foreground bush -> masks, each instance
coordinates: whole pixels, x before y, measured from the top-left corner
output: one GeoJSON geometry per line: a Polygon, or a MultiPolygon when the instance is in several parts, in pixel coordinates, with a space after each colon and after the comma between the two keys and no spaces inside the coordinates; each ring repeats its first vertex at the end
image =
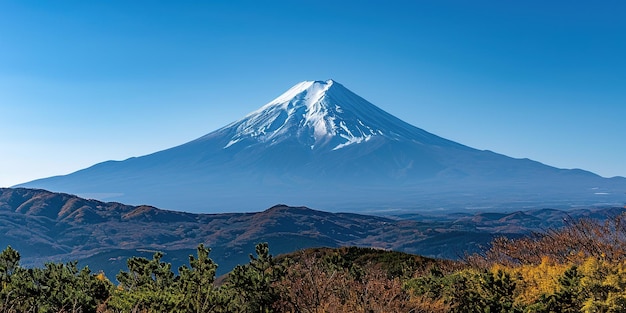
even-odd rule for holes
{"type": "Polygon", "coordinates": [[[267,244],[258,244],[248,264],[238,266],[217,285],[215,275],[217,266],[209,256],[211,250],[201,245],[197,247],[197,256],[189,256],[189,266],[182,266],[174,273],[170,264],[161,261],[162,253],[155,253],[152,259],[132,257],[127,262],[128,270],[117,274],[118,285],[109,282],[102,273],[94,274],[86,267],[79,270],[76,263],[47,263],[43,268],[25,269],[19,265],[20,257],[18,252],[9,247],[0,253],[0,312],[271,312],[361,312],[365,313],[386,312],[538,312],[626,312],[626,228],[620,216],[606,222],[578,221],[564,228],[521,239],[496,239],[484,255],[473,255],[463,267],[453,262],[367,248],[310,249],[277,258],[271,255],[267,244]]]}
{"type": "Polygon", "coordinates": [[[19,266],[20,257],[19,253],[8,246],[0,255],[0,312],[95,312],[97,307],[105,302],[109,297],[114,286],[101,274],[92,274],[87,267],[78,270],[76,262],[65,263],[48,263],[42,268],[26,269],[19,266]]]}

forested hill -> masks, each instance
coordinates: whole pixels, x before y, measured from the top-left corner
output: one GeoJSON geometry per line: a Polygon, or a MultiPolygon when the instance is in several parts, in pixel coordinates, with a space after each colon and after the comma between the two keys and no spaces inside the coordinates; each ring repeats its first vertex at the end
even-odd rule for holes
{"type": "Polygon", "coordinates": [[[415,252],[421,248],[420,243],[440,235],[439,231],[428,230],[427,223],[354,214],[330,213],[305,208],[278,205],[264,211],[255,213],[219,214],[195,214],[162,210],[148,206],[133,206],[84,199],[71,195],[25,188],[9,189],[0,189],[0,232],[6,235],[0,237],[0,246],[10,245],[21,252],[24,264],[41,264],[47,260],[82,260],[87,258],[96,265],[109,269],[113,266],[123,267],[126,257],[147,251],[165,251],[168,258],[179,254],[184,262],[188,254],[200,243],[213,248],[216,253],[214,257],[227,270],[228,265],[247,262],[247,255],[257,242],[269,242],[276,253],[291,252],[301,248],[322,246],[333,247],[352,245],[415,252]]]}
{"type": "Polygon", "coordinates": [[[308,247],[360,246],[400,251],[434,257],[457,258],[485,246],[496,236],[518,237],[523,234],[562,226],[564,218],[585,216],[602,217],[618,214],[624,208],[583,209],[574,211],[544,210],[504,213],[462,213],[450,215],[407,215],[399,217],[382,217],[343,213],[329,213],[306,208],[278,205],[261,212],[228,214],[196,214],[162,210],[149,206],[131,206],[112,202],[108,203],[80,198],[72,195],[25,188],[2,188],[0,195],[0,248],[9,245],[21,252],[23,264],[40,265],[49,260],[59,261],[80,260],[94,269],[114,273],[125,267],[126,258],[136,255],[149,256],[155,251],[164,251],[164,259],[174,263],[175,267],[185,263],[200,242],[213,249],[213,257],[220,266],[220,274],[230,270],[234,265],[248,262],[248,253],[260,242],[268,242],[275,253],[285,253],[308,247]]]}
{"type": "Polygon", "coordinates": [[[0,253],[0,311],[9,313],[26,312],[251,312],[360,312],[364,313],[403,312],[459,313],[464,312],[532,312],[541,313],[564,312],[624,312],[626,308],[626,249],[624,221],[626,215],[622,214],[602,222],[586,219],[575,221],[562,229],[550,229],[546,233],[512,240],[503,237],[494,241],[491,248],[480,254],[469,256],[462,262],[439,260],[397,252],[355,247],[307,249],[273,258],[267,243],[257,245],[247,264],[237,266],[222,279],[216,280],[217,264],[211,259],[211,250],[201,244],[176,273],[171,264],[162,260],[163,253],[157,252],[151,258],[133,257],[128,260],[127,267],[118,273],[115,281],[108,280],[103,273],[93,273],[88,267],[78,268],[75,263],[48,263],[43,267],[27,269],[21,266],[19,252],[9,247],[0,253]]]}

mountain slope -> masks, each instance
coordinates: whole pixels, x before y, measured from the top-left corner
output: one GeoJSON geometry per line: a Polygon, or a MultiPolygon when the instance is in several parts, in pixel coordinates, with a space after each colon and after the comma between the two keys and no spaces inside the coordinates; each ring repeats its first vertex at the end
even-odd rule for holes
{"type": "Polygon", "coordinates": [[[131,206],[118,203],[84,199],[71,195],[24,188],[0,188],[0,241],[0,249],[10,245],[22,254],[24,265],[40,265],[47,261],[63,261],[78,260],[96,271],[102,269],[112,275],[125,267],[127,257],[137,255],[148,257],[155,251],[166,252],[165,260],[176,265],[185,264],[197,245],[203,243],[212,249],[212,258],[219,264],[222,272],[228,271],[236,264],[247,263],[249,254],[258,242],[268,242],[274,254],[285,253],[309,247],[359,246],[406,252],[434,257],[457,258],[467,252],[474,252],[488,244],[494,236],[517,236],[562,226],[565,219],[588,217],[603,219],[621,214],[624,208],[583,209],[566,212],[555,210],[539,210],[522,212],[437,215],[410,215],[388,218],[348,213],[330,213],[306,208],[278,205],[257,213],[196,214],[162,210],[147,206],[131,206]]]}
{"type": "Polygon", "coordinates": [[[334,80],[301,82],[277,98],[240,120],[183,145],[148,155],[123,161],[104,162],[68,175],[42,179],[20,185],[24,187],[40,188],[135,204],[149,204],[170,209],[197,212],[252,211],[278,203],[313,206],[329,210],[353,210],[363,212],[390,209],[458,209],[482,207],[501,208],[567,207],[598,203],[624,203],[625,178],[606,179],[582,170],[560,170],[528,159],[514,159],[488,151],[480,151],[434,135],[404,122],[363,99],[334,80]]]}
{"type": "MultiPolygon", "coordinates": [[[[54,193],[43,190],[19,188],[0,188],[0,250],[9,245],[21,252],[25,265],[38,265],[51,260],[59,261],[82,260],[95,270],[101,268],[114,273],[125,267],[125,258],[134,255],[139,251],[149,256],[151,251],[165,251],[169,261],[176,257],[182,264],[200,242],[213,249],[212,257],[227,271],[231,265],[248,262],[248,254],[258,242],[268,242],[272,248],[273,253],[284,253],[310,247],[362,246],[415,252],[430,242],[424,232],[426,224],[416,221],[398,221],[387,218],[345,213],[329,213],[301,207],[290,207],[279,205],[258,213],[196,214],[162,210],[147,206],[131,206],[118,203],[89,200],[66,194],[54,193]]],[[[462,249],[470,249],[475,246],[464,245],[462,249]]]]}
{"type": "MultiPolygon", "coordinates": [[[[288,245],[288,237],[298,237],[327,246],[336,246],[350,244],[367,244],[367,240],[375,238],[383,233],[394,234],[395,221],[387,218],[343,213],[329,213],[306,208],[277,205],[263,212],[253,213],[199,214],[162,210],[148,206],[132,206],[119,203],[84,199],[76,196],[36,189],[16,188],[0,188],[0,229],[4,235],[0,239],[0,246],[9,245],[34,257],[70,255],[76,257],[92,254],[99,251],[117,248],[128,249],[176,249],[193,248],[199,243],[205,243],[211,246],[224,246],[236,250],[243,246],[277,238],[281,245],[288,245]]],[[[392,248],[395,243],[380,241],[379,248],[392,248]]]]}

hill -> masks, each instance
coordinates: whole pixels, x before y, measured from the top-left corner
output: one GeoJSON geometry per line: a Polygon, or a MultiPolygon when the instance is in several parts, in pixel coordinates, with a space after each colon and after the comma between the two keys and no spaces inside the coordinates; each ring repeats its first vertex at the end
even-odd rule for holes
{"type": "Polygon", "coordinates": [[[0,247],[10,245],[22,253],[24,264],[39,265],[46,261],[61,261],[78,260],[96,270],[100,269],[115,273],[125,266],[125,260],[132,255],[149,257],[155,250],[165,252],[164,259],[177,265],[187,262],[187,256],[193,253],[200,242],[213,249],[212,256],[220,266],[222,274],[234,266],[248,261],[248,254],[258,242],[269,242],[274,254],[285,253],[309,247],[327,247],[358,246],[420,254],[433,257],[456,258],[485,246],[496,236],[516,237],[533,231],[562,226],[565,217],[575,218],[585,216],[602,218],[618,214],[623,208],[583,209],[567,213],[556,210],[541,210],[524,212],[439,215],[372,216],[349,213],[330,213],[307,208],[278,205],[258,213],[196,214],[163,210],[148,206],[131,206],[118,203],[84,199],[73,195],[23,188],[2,188],[0,192],[0,234],[0,247]]]}

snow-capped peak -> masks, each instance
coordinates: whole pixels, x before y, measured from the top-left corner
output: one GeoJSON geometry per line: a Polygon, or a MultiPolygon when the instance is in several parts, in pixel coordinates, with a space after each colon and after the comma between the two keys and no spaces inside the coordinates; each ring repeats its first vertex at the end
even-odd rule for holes
{"type": "Polygon", "coordinates": [[[350,91],[338,83],[332,80],[324,81],[305,81],[297,84],[284,93],[257,110],[249,114],[242,119],[226,127],[231,135],[230,139],[224,148],[228,148],[237,144],[244,144],[249,145],[260,142],[272,145],[288,140],[296,139],[300,144],[306,145],[312,149],[323,148],[334,150],[340,149],[350,145],[368,141],[376,136],[398,137],[400,133],[386,130],[396,128],[398,123],[405,124],[350,91]]]}
{"type": "Polygon", "coordinates": [[[332,85],[335,82],[332,80],[328,80],[326,81],[304,81],[297,84],[281,95],[256,111],[255,112],[263,111],[265,109],[271,106],[276,104],[283,105],[300,94],[306,92],[308,96],[307,99],[307,104],[311,104],[317,102],[332,85]]]}

